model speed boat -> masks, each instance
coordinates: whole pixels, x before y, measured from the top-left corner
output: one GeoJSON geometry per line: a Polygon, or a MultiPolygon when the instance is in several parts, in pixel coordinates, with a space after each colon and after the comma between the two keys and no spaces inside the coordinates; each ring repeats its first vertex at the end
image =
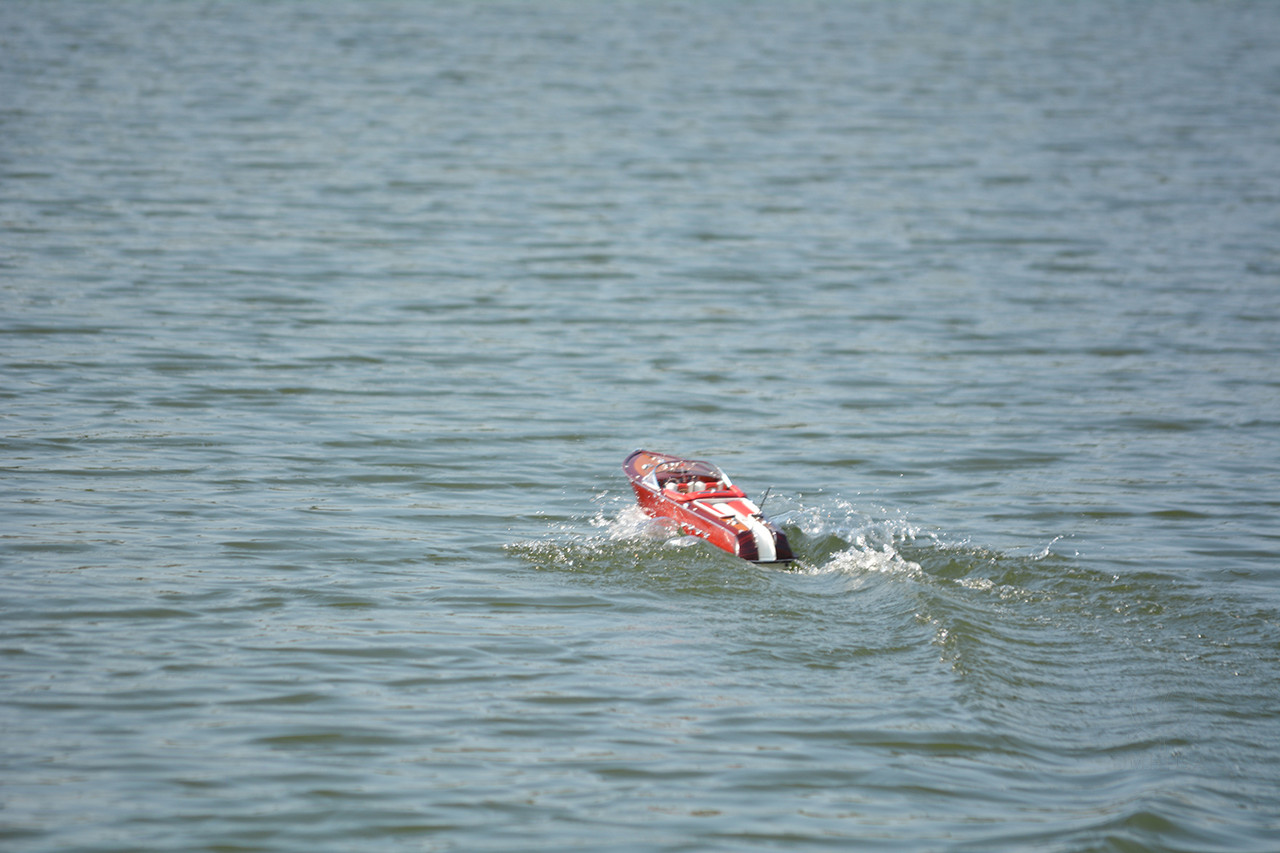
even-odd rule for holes
{"type": "Polygon", "coordinates": [[[716,466],[708,462],[684,458],[638,449],[628,456],[623,465],[642,510],[651,517],[671,518],[683,533],[699,537],[740,558],[759,563],[789,562],[794,559],[787,538],[775,525],[764,517],[759,507],[716,466]]]}

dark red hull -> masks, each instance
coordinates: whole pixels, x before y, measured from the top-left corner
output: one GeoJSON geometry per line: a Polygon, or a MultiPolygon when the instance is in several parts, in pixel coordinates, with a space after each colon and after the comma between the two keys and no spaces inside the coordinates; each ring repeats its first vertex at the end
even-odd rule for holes
{"type": "Polygon", "coordinates": [[[785,535],[761,514],[760,509],[715,466],[703,461],[687,459],[638,449],[625,460],[623,467],[643,511],[650,516],[673,519],[684,533],[702,538],[731,554],[753,562],[789,562],[794,558],[785,535]]]}

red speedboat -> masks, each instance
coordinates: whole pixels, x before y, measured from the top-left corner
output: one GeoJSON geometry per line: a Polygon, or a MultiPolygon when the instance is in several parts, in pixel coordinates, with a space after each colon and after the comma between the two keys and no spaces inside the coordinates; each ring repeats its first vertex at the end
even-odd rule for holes
{"type": "Polygon", "coordinates": [[[794,559],[788,541],[782,532],[762,515],[760,508],[717,467],[708,462],[689,459],[638,449],[625,460],[623,467],[643,511],[653,517],[665,517],[674,520],[685,534],[697,536],[738,557],[760,563],[789,562],[794,559]]]}

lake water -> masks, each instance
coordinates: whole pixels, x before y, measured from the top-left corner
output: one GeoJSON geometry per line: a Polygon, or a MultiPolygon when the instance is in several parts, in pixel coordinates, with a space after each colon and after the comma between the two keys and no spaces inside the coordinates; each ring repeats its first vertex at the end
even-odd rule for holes
{"type": "Polygon", "coordinates": [[[0,16],[0,847],[13,851],[522,851],[527,850],[1276,851],[1280,839],[1280,4],[1267,2],[236,2],[6,0],[0,16]],[[790,570],[757,566],[655,528],[640,517],[619,466],[636,446],[715,460],[786,529],[801,559],[790,570]]]}

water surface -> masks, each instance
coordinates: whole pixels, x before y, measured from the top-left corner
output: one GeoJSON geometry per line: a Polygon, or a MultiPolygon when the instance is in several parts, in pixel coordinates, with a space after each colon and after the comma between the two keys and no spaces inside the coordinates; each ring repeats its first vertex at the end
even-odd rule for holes
{"type": "Polygon", "coordinates": [[[842,3],[26,2],[0,5],[0,836],[12,850],[679,850],[1272,851],[1280,831],[1280,367],[1280,135],[1280,8],[1271,3],[842,3]],[[619,464],[638,445],[716,460],[785,527],[801,559],[788,571],[750,565],[651,526],[636,512],[619,464]]]}

